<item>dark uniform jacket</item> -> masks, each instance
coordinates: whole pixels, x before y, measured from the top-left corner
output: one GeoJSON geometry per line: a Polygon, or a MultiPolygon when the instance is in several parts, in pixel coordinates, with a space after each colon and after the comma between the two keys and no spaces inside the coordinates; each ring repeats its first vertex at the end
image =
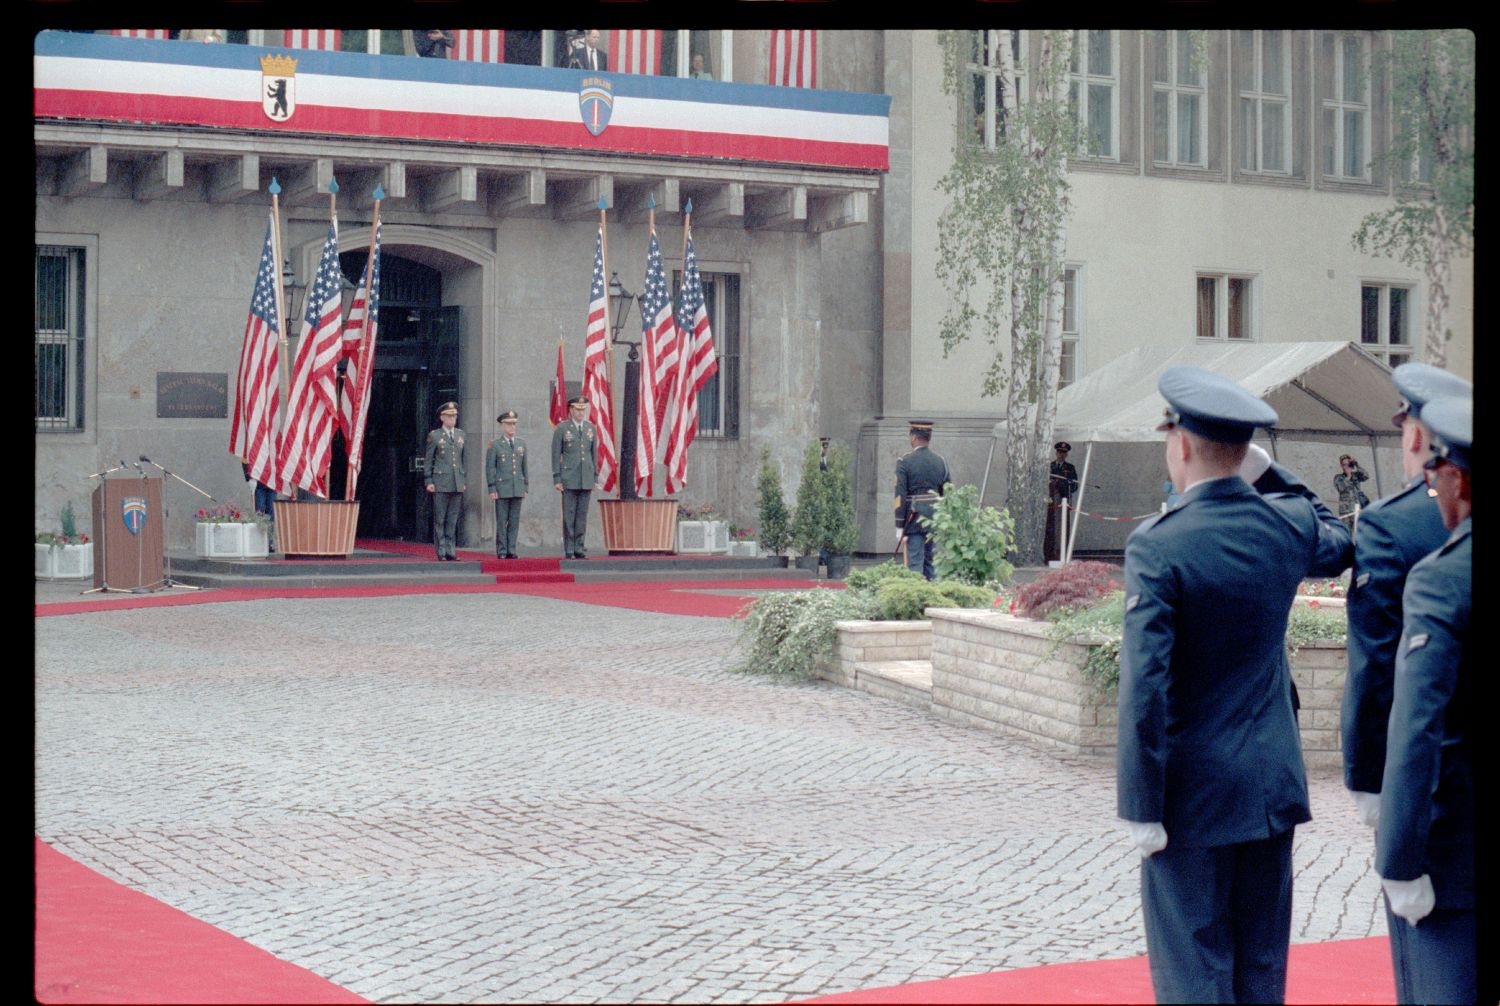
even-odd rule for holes
{"type": "Polygon", "coordinates": [[[1431,878],[1438,909],[1466,909],[1474,906],[1475,815],[1474,770],[1475,725],[1489,708],[1478,704],[1468,643],[1471,612],[1472,518],[1464,519],[1441,548],[1416,564],[1409,573],[1403,597],[1404,629],[1399,642],[1376,842],[1376,873],[1387,880],[1413,880],[1427,873],[1431,878]]]}
{"type": "MultiPolygon", "coordinates": [[[[924,445],[899,458],[896,465],[895,510],[896,527],[907,527],[908,515],[914,511],[916,515],[930,518],[934,511],[935,499],[914,501],[913,497],[934,494],[939,497],[943,495],[943,486],[952,481],[946,461],[939,455],[924,445]]],[[[918,522],[914,515],[911,519],[913,526],[918,522]]]]}
{"type": "Polygon", "coordinates": [[[1348,669],[1341,713],[1344,782],[1349,790],[1378,794],[1384,770],[1387,733],[1397,648],[1403,621],[1402,597],[1409,571],[1417,562],[1441,546],[1448,537],[1435,500],[1429,494],[1424,481],[1419,475],[1410,485],[1362,510],[1355,534],[1355,561],[1346,607],[1348,622],[1348,669]]]}
{"type": "Polygon", "coordinates": [[[524,442],[516,437],[509,445],[503,436],[489,443],[486,458],[486,479],[487,491],[501,498],[513,498],[525,496],[529,491],[529,480],[527,466],[527,452],[524,442]]]}
{"type": "Polygon", "coordinates": [[[581,430],[576,430],[570,418],[559,424],[554,430],[551,447],[553,484],[562,484],[566,490],[592,490],[597,479],[597,434],[593,424],[586,421],[581,424],[581,430]]]}
{"type": "Polygon", "coordinates": [[[1307,575],[1333,575],[1347,568],[1352,552],[1347,529],[1297,477],[1274,463],[1259,492],[1237,476],[1209,480],[1192,488],[1173,508],[1141,525],[1127,540],[1125,619],[1119,691],[1117,774],[1119,816],[1130,821],[1163,823],[1170,843],[1179,847],[1209,847],[1269,838],[1311,818],[1284,636],[1290,607],[1300,581],[1307,575]]]}
{"type": "Polygon", "coordinates": [[[425,457],[426,483],[434,486],[436,492],[461,492],[466,490],[465,435],[462,429],[455,427],[450,438],[442,428],[431,431],[427,439],[425,457]]]}

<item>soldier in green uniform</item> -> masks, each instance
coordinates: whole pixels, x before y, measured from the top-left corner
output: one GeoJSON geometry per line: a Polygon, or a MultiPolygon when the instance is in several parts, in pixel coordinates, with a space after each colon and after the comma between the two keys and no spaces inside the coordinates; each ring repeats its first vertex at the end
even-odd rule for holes
{"type": "Polygon", "coordinates": [[[927,420],[913,420],[910,425],[909,442],[914,450],[898,459],[896,467],[895,518],[902,539],[907,546],[907,567],[931,580],[935,578],[932,535],[919,518],[933,516],[935,502],[942,497],[945,485],[952,480],[946,461],[928,447],[934,423],[927,420]]]}
{"type": "Polygon", "coordinates": [[[508,410],[496,418],[501,427],[501,436],[490,443],[486,458],[486,482],[490,498],[495,503],[496,521],[496,553],[498,558],[507,559],[519,558],[516,552],[521,504],[529,489],[526,445],[515,435],[519,416],[514,410],[508,410]]]}
{"type": "Polygon", "coordinates": [[[450,401],[439,408],[441,426],[428,434],[425,456],[426,489],[434,497],[434,538],[438,560],[456,561],[456,533],[459,516],[462,511],[466,487],[465,432],[457,427],[458,403],[450,401]]]}
{"type": "Polygon", "coordinates": [[[551,447],[552,470],[555,489],[562,494],[565,558],[586,558],[584,545],[590,493],[596,488],[598,447],[596,429],[587,419],[589,405],[587,397],[580,396],[570,402],[570,417],[554,429],[551,447]]]}

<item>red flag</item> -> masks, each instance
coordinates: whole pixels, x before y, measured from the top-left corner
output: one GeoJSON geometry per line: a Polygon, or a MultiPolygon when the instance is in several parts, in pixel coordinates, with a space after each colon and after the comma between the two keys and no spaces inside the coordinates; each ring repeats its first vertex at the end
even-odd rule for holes
{"type": "Polygon", "coordinates": [[[336,366],[340,351],[341,287],[342,279],[337,246],[336,220],[330,222],[317,274],[307,299],[289,393],[289,413],[278,460],[281,492],[293,496],[299,486],[327,499],[327,473],[331,457],[331,440],[336,410],[336,366]]]}
{"type": "Polygon", "coordinates": [[[675,361],[675,325],[663,270],[659,243],[654,228],[650,235],[647,267],[641,301],[643,331],[638,403],[636,463],[635,479],[638,494],[648,497],[654,495],[653,471],[660,439],[660,426],[672,375],[672,366],[675,361]]]}
{"type": "Polygon", "coordinates": [[[558,344],[556,376],[550,409],[550,414],[549,418],[552,426],[556,426],[568,419],[569,415],[569,408],[565,391],[565,377],[563,340],[560,336],[558,344]]]}
{"type": "Polygon", "coordinates": [[[373,244],[365,273],[357,290],[345,325],[342,346],[348,361],[345,373],[339,420],[345,439],[348,455],[349,477],[346,483],[346,499],[353,499],[359,473],[362,466],[362,451],[372,385],[378,323],[381,225],[377,218],[373,244]]]}
{"type": "Polygon", "coordinates": [[[284,29],[284,46],[290,48],[321,50],[341,50],[341,29],[284,29]]]}
{"type": "Polygon", "coordinates": [[[607,55],[611,70],[635,74],[660,75],[661,69],[662,31],[658,30],[627,29],[609,31],[607,55]]]}
{"type": "Polygon", "coordinates": [[[584,394],[590,401],[590,418],[596,428],[598,443],[598,482],[604,491],[612,491],[618,483],[619,461],[617,453],[608,362],[610,347],[608,320],[608,300],[604,278],[603,249],[604,229],[601,223],[596,239],[596,249],[587,321],[584,368],[584,394]]]}
{"type": "Polygon", "coordinates": [[[276,288],[279,278],[273,240],[274,221],[268,221],[266,237],[254,287],[243,342],[236,388],[236,402],[231,426],[230,451],[248,464],[250,476],[266,486],[277,486],[276,467],[277,453],[276,432],[279,404],[279,384],[278,373],[280,325],[277,312],[276,288]]]}
{"type": "Polygon", "coordinates": [[[795,29],[791,30],[775,30],[770,33],[770,64],[767,82],[773,85],[817,88],[817,31],[813,29],[795,29]]]}
{"type": "Polygon", "coordinates": [[[698,397],[701,390],[717,372],[716,354],[699,270],[690,231],[686,243],[681,301],[677,317],[681,341],[677,384],[674,396],[675,420],[667,429],[668,444],[665,454],[668,493],[679,493],[685,485],[687,451],[696,435],[698,422],[698,397]]]}
{"type": "Polygon", "coordinates": [[[449,51],[449,58],[463,60],[496,63],[504,63],[504,31],[497,29],[457,29],[452,32],[455,37],[455,44],[449,51]]]}

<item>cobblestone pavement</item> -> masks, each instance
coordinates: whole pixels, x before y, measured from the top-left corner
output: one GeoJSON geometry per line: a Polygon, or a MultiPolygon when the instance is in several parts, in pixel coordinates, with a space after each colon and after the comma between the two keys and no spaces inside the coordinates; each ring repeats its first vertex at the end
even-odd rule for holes
{"type": "MultiPolygon", "coordinates": [[[[389,599],[272,600],[68,615],[36,619],[36,835],[82,863],[378,1002],[766,1002],[1049,963],[1142,954],[1137,859],[1114,818],[1113,766],[932,719],[920,710],[821,682],[777,682],[725,670],[735,628],[728,620],[642,613],[525,596],[434,595],[389,599]]],[[[1368,830],[1359,826],[1335,773],[1314,775],[1314,821],[1297,832],[1294,942],[1383,935],[1368,830]]]]}

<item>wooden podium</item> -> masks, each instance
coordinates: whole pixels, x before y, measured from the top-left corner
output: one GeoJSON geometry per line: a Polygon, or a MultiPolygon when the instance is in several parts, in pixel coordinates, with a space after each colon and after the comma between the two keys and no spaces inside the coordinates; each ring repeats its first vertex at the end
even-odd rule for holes
{"type": "Polygon", "coordinates": [[[96,589],[128,590],[164,584],[163,565],[164,530],[161,477],[129,477],[103,478],[92,494],[92,513],[95,554],[93,584],[96,589]]]}

